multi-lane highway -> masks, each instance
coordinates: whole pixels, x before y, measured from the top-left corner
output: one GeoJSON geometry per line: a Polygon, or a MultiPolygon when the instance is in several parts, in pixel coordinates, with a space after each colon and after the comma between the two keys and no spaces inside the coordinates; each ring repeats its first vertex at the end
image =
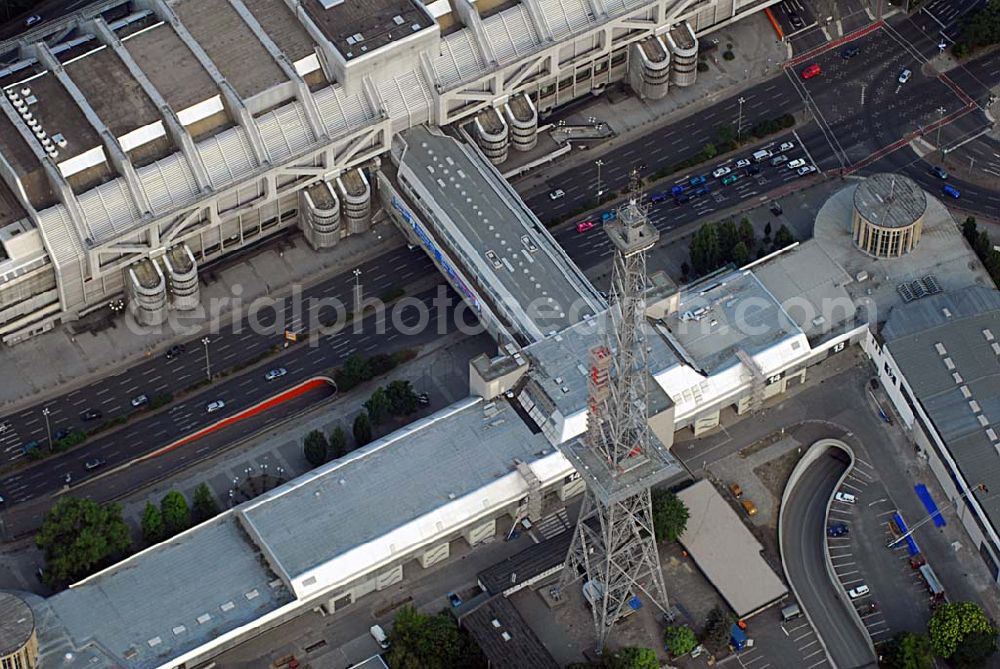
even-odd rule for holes
{"type": "MultiPolygon", "coordinates": [[[[1000,80],[1000,53],[976,59],[948,74],[954,87],[928,74],[919,63],[938,48],[916,21],[905,18],[858,41],[873,56],[842,60],[837,49],[821,56],[827,76],[803,83],[794,70],[773,78],[602,155],[601,188],[621,191],[633,167],[648,175],[695,154],[715,139],[717,127],[742,121],[742,127],[787,113],[809,114],[810,122],[765,144],[793,141],[796,146],[787,157],[804,159],[827,171],[855,163],[926,123],[961,106],[964,95],[977,102],[984,102],[990,85],[1000,80]],[[913,62],[914,78],[903,86],[894,85],[900,67],[913,62]]],[[[402,335],[390,326],[384,334],[341,335],[315,348],[297,344],[258,370],[225,380],[145,419],[135,416],[121,431],[92,439],[75,450],[38,463],[0,481],[0,491],[9,506],[60,487],[66,473],[83,477],[83,463],[96,457],[108,460],[108,466],[148,451],[206,423],[205,404],[215,398],[226,399],[226,409],[212,416],[222,417],[317,370],[336,366],[352,352],[366,354],[419,343],[437,335],[433,329],[422,335],[402,335]],[[286,367],[288,376],[266,384],[261,376],[269,367],[286,367]]],[[[196,337],[171,361],[160,352],[144,362],[55,399],[4,417],[11,425],[0,437],[0,463],[18,459],[25,444],[35,440],[45,447],[47,431],[42,410],[48,408],[51,432],[85,426],[80,414],[89,408],[101,411],[105,419],[133,412],[130,400],[140,394],[174,393],[189,387],[206,375],[205,348],[196,337]]],[[[661,231],[671,230],[731,207],[755,203],[798,178],[794,172],[765,162],[759,175],[745,176],[729,187],[712,178],[713,192],[677,206],[671,199],[652,207],[651,218],[661,231]]],[[[282,305],[278,326],[266,333],[230,327],[210,336],[209,353],[213,370],[220,372],[237,367],[280,343],[283,326],[298,328],[289,305],[282,305]]],[[[543,187],[521,193],[542,221],[560,218],[597,192],[597,167],[582,172],[577,167],[552,176],[543,187]],[[566,196],[553,202],[547,194],[560,187],[566,196]]],[[[374,296],[433,274],[433,266],[421,252],[401,249],[361,265],[365,294],[374,296]]],[[[585,270],[606,257],[610,250],[599,228],[578,234],[570,224],[556,231],[556,238],[585,270]]],[[[865,167],[865,172],[892,169],[905,171],[933,192],[941,187],[909,149],[902,148],[865,167]]],[[[354,276],[347,272],[305,291],[303,298],[334,298],[349,304],[354,276]]],[[[996,194],[958,181],[964,208],[995,212],[1000,200],[996,194]]],[[[726,156],[697,169],[675,175],[651,190],[661,191],[734,160],[726,156]]],[[[976,128],[983,114],[974,109],[956,122],[976,128]]],[[[758,147],[745,147],[738,157],[747,156],[758,147]]]]}
{"type": "Polygon", "coordinates": [[[874,666],[876,660],[865,632],[851,614],[851,610],[836,589],[840,585],[833,582],[827,569],[824,539],[826,530],[827,508],[837,483],[850,464],[845,453],[832,448],[806,469],[783,504],[780,518],[783,565],[798,598],[800,607],[804,609],[823,640],[834,666],[852,668],[874,666]]]}

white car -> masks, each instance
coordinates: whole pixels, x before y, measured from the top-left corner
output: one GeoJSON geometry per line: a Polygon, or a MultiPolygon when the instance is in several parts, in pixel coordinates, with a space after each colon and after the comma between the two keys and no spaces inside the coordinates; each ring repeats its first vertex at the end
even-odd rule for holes
{"type": "Polygon", "coordinates": [[[795,147],[794,142],[783,142],[779,147],[779,151],[782,152],[794,149],[795,147]]]}
{"type": "Polygon", "coordinates": [[[11,425],[9,421],[4,421],[0,422],[0,434],[4,434],[5,433],[10,429],[11,425]]]}
{"type": "Polygon", "coordinates": [[[857,500],[856,496],[850,493],[839,491],[834,496],[836,500],[841,502],[851,504],[855,504],[857,500]]]}
{"type": "Polygon", "coordinates": [[[806,164],[805,159],[800,158],[790,161],[787,165],[787,169],[798,169],[806,164]]]}
{"type": "Polygon", "coordinates": [[[287,373],[286,369],[282,367],[269,370],[265,375],[265,380],[270,381],[274,380],[283,376],[287,373]]]}
{"type": "Polygon", "coordinates": [[[148,395],[142,394],[131,399],[130,403],[134,408],[138,408],[143,406],[147,404],[149,401],[148,395]]]}
{"type": "Polygon", "coordinates": [[[862,584],[853,588],[848,591],[848,593],[851,599],[856,599],[864,596],[870,594],[870,588],[866,585],[862,584]]]}
{"type": "Polygon", "coordinates": [[[811,173],[816,172],[816,167],[812,165],[804,165],[797,170],[797,174],[800,176],[804,176],[811,173]]]}
{"type": "Polygon", "coordinates": [[[732,168],[726,167],[719,167],[711,173],[714,178],[720,178],[730,173],[732,168]]]}
{"type": "Polygon", "coordinates": [[[564,197],[565,193],[562,189],[557,189],[549,193],[550,199],[554,201],[564,197]]]}
{"type": "Polygon", "coordinates": [[[911,70],[904,68],[901,72],[898,78],[898,82],[901,84],[905,84],[909,80],[912,75],[911,70]]]}
{"type": "Polygon", "coordinates": [[[734,166],[738,169],[749,167],[751,164],[751,160],[743,158],[745,159],[738,159],[734,166]]]}
{"type": "Polygon", "coordinates": [[[213,413],[222,409],[225,407],[225,403],[222,399],[218,399],[208,404],[206,408],[207,413],[213,413]]]}
{"type": "Polygon", "coordinates": [[[28,17],[24,23],[25,27],[29,27],[33,26],[42,21],[42,17],[36,14],[28,17]]]}

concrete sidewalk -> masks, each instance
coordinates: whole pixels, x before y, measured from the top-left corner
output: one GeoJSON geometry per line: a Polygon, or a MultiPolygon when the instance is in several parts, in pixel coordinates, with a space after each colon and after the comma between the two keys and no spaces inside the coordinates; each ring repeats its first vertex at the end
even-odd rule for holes
{"type": "MultiPolygon", "coordinates": [[[[79,331],[81,322],[64,324],[53,331],[0,351],[0,406],[6,414],[24,406],[86,385],[93,380],[111,375],[152,355],[182,336],[172,330],[169,323],[159,335],[138,334],[130,331],[122,317],[112,319],[109,328],[93,333],[79,331]]],[[[245,304],[259,297],[284,294],[295,284],[312,285],[402,245],[404,241],[390,222],[374,225],[370,234],[345,239],[334,249],[319,253],[312,250],[300,235],[283,236],[268,242],[258,250],[224,265],[203,271],[201,279],[201,298],[203,306],[213,299],[240,294],[245,304]],[[234,293],[236,285],[242,293],[234,293]]]]}

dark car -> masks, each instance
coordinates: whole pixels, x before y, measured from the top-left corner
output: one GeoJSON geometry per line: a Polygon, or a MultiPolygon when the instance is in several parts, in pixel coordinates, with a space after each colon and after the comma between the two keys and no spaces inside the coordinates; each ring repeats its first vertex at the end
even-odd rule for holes
{"type": "Polygon", "coordinates": [[[694,190],[693,196],[703,196],[711,192],[711,187],[706,184],[694,190]]]}
{"type": "Polygon", "coordinates": [[[453,592],[449,592],[447,596],[452,607],[458,607],[462,605],[462,600],[457,593],[453,592]]]}
{"type": "Polygon", "coordinates": [[[664,202],[668,199],[668,195],[664,192],[658,192],[651,195],[650,201],[653,203],[659,203],[664,202]]]}
{"type": "Polygon", "coordinates": [[[678,184],[671,187],[671,194],[676,197],[684,193],[685,189],[683,185],[678,184]]]}
{"type": "Polygon", "coordinates": [[[430,402],[428,393],[424,392],[417,394],[417,401],[419,405],[424,406],[428,406],[430,402]]]}
{"type": "Polygon", "coordinates": [[[674,199],[676,204],[679,205],[686,203],[690,201],[690,196],[686,193],[682,193],[675,196],[674,199]]]}
{"type": "Polygon", "coordinates": [[[86,471],[91,471],[97,469],[105,464],[105,460],[98,458],[86,461],[84,467],[86,471]]]}
{"type": "Polygon", "coordinates": [[[828,527],[827,531],[828,537],[839,537],[847,535],[849,532],[848,526],[844,523],[837,523],[828,527]]]}
{"type": "Polygon", "coordinates": [[[782,214],[783,209],[779,202],[775,202],[771,204],[770,210],[773,215],[778,216],[782,214]]]}
{"type": "Polygon", "coordinates": [[[182,345],[172,345],[167,351],[165,355],[166,359],[170,360],[178,356],[183,353],[185,349],[182,345]]]}
{"type": "Polygon", "coordinates": [[[847,60],[852,58],[860,53],[860,47],[856,45],[852,45],[842,50],[840,54],[842,59],[847,60]]]}
{"type": "Polygon", "coordinates": [[[87,409],[80,414],[81,420],[85,421],[89,421],[96,420],[100,419],[103,415],[101,411],[94,409],[87,409]]]}
{"type": "Polygon", "coordinates": [[[929,170],[930,173],[939,178],[943,180],[948,179],[948,173],[944,169],[939,166],[932,166],[929,170]]]}
{"type": "Polygon", "coordinates": [[[698,186],[706,183],[706,177],[703,175],[697,175],[689,179],[689,184],[692,186],[698,186]]]}
{"type": "Polygon", "coordinates": [[[57,442],[69,436],[71,431],[69,428],[62,428],[58,430],[53,434],[53,440],[57,442]]]}
{"type": "Polygon", "coordinates": [[[747,176],[758,175],[761,171],[760,166],[756,164],[752,164],[746,168],[745,172],[747,176]]]}

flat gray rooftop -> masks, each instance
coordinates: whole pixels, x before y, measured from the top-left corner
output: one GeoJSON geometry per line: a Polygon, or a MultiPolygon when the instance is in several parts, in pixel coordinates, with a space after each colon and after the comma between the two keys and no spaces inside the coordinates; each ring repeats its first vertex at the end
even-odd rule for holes
{"type": "MultiPolygon", "coordinates": [[[[9,119],[6,114],[0,113],[0,152],[9,163],[22,181],[28,198],[36,209],[40,210],[51,206],[57,202],[57,198],[49,180],[43,169],[41,164],[27,143],[9,119]]],[[[13,193],[9,196],[15,200],[13,193]]]]}
{"type": "Polygon", "coordinates": [[[199,43],[222,74],[234,87],[240,96],[246,99],[287,80],[281,70],[263,45],[239,15],[226,0],[185,0],[173,6],[185,27],[199,43]]]}
{"type": "Polygon", "coordinates": [[[138,554],[70,589],[46,600],[78,647],[94,639],[123,667],[138,669],[154,667],[262,616],[292,601],[291,594],[265,565],[263,558],[240,527],[234,513],[228,512],[186,533],[138,554]]]}
{"type": "Polygon", "coordinates": [[[95,52],[66,66],[66,70],[73,82],[78,86],[90,105],[115,136],[119,137],[136,129],[159,121],[161,117],[154,105],[114,52],[106,48],[95,52]]]}
{"type": "Polygon", "coordinates": [[[271,0],[243,0],[244,4],[251,12],[270,37],[290,60],[294,62],[311,55],[315,50],[314,43],[305,29],[299,21],[290,11],[285,3],[271,0]]]}
{"type": "Polygon", "coordinates": [[[37,101],[27,109],[40,121],[42,127],[50,137],[62,133],[68,144],[64,147],[59,147],[60,154],[55,162],[59,163],[102,145],[101,141],[72,97],[52,73],[47,72],[20,87],[27,86],[37,101]]]}
{"type": "Polygon", "coordinates": [[[219,91],[212,78],[202,67],[190,50],[167,23],[128,39],[124,44],[132,57],[171,107],[177,112],[217,95],[219,91]]]}
{"type": "Polygon", "coordinates": [[[242,512],[249,525],[291,579],[399,528],[516,470],[514,458],[529,462],[553,450],[542,434],[534,434],[507,403],[488,404],[474,396],[409,425],[343,459],[324,466],[249,503],[242,512]]]}
{"type": "Polygon", "coordinates": [[[419,6],[415,0],[349,0],[325,9],[322,0],[304,0],[303,4],[308,14],[346,60],[351,60],[432,25],[433,21],[419,6]]]}
{"type": "Polygon", "coordinates": [[[833,331],[848,321],[854,323],[855,305],[845,287],[854,281],[829,255],[822,246],[813,240],[809,240],[764,263],[755,266],[751,269],[766,290],[772,294],[798,326],[811,339],[833,331]]]}
{"type": "Polygon", "coordinates": [[[750,614],[782,598],[787,592],[785,584],[762,557],[763,547],[709,480],[703,479],[676,494],[684,502],[690,514],[686,529],[679,539],[699,568],[727,602],[739,618],[750,614]]]}
{"type": "MultiPolygon", "coordinates": [[[[603,311],[589,321],[585,321],[525,348],[525,353],[539,363],[533,368],[532,377],[544,390],[564,417],[586,408],[588,395],[589,353],[592,348],[604,343],[604,334],[608,320],[608,311],[603,311]]],[[[652,376],[677,364],[677,358],[663,339],[655,331],[651,325],[645,324],[644,333],[648,351],[647,360],[652,376]]],[[[650,375],[647,380],[649,414],[654,415],[668,409],[674,403],[650,375]]]]}
{"type": "Polygon", "coordinates": [[[670,332],[701,370],[711,374],[737,362],[736,351],[740,349],[751,355],[766,350],[786,338],[800,333],[798,326],[788,317],[775,299],[750,271],[737,271],[707,279],[687,287],[681,296],[678,311],[665,318],[664,322],[670,332]]]}
{"type": "Polygon", "coordinates": [[[512,669],[558,669],[559,665],[509,599],[497,594],[460,618],[460,624],[468,633],[482,651],[490,666],[512,669]]]}
{"type": "Polygon", "coordinates": [[[5,181],[0,180],[0,228],[8,224],[26,217],[26,213],[18,200],[8,186],[5,181]]]}
{"type": "Polygon", "coordinates": [[[889,351],[942,438],[969,486],[985,483],[989,492],[974,491],[973,495],[986,512],[994,528],[1000,529],[1000,462],[1000,354],[1000,292],[981,286],[972,286],[962,290],[930,296],[893,309],[881,333],[889,351]]]}
{"type": "Polygon", "coordinates": [[[526,331],[531,328],[542,334],[563,330],[595,312],[599,306],[596,292],[529,210],[480,156],[473,154],[473,149],[450,137],[431,132],[423,125],[403,132],[407,147],[401,161],[400,178],[415,179],[423,190],[423,204],[436,212],[435,234],[444,238],[486,296],[513,316],[526,331]]]}
{"type": "Polygon", "coordinates": [[[908,177],[896,174],[879,173],[868,177],[859,184],[854,193],[854,205],[860,215],[872,223],[887,228],[907,227],[926,213],[927,197],[923,189],[908,177]]]}

